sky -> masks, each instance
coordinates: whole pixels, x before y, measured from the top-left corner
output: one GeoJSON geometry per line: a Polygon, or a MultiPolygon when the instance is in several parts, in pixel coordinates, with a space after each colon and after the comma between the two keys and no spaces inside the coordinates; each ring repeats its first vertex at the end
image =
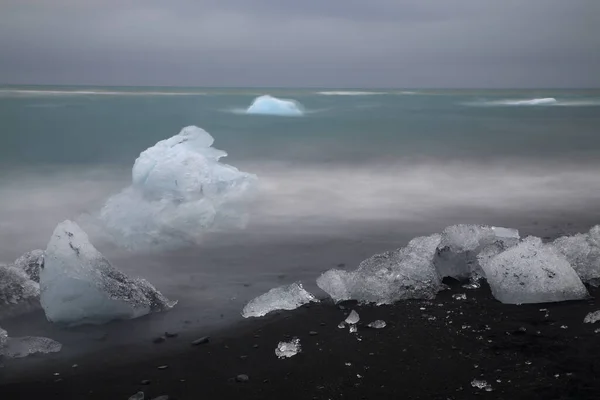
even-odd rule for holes
{"type": "Polygon", "coordinates": [[[600,87],[600,0],[45,0],[0,0],[0,84],[49,84],[177,86],[288,87],[502,88],[539,87],[600,87]]]}

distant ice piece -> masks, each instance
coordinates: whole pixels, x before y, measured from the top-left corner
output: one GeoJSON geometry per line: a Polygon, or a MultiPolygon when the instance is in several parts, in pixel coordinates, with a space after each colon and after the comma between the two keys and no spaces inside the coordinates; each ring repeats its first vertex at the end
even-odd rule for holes
{"type": "Polygon", "coordinates": [[[44,259],[44,254],[43,250],[38,249],[26,253],[20,257],[14,262],[14,266],[21,269],[26,272],[30,279],[38,283],[39,283],[39,276],[40,270],[43,265],[44,259]]]}
{"type": "Polygon", "coordinates": [[[441,235],[441,240],[436,252],[434,263],[441,277],[450,277],[461,280],[478,277],[482,275],[478,254],[483,251],[482,261],[486,262],[489,256],[497,252],[503,251],[519,242],[520,237],[517,230],[499,227],[476,225],[468,225],[460,224],[446,227],[441,235]]]}
{"type": "Polygon", "coordinates": [[[40,273],[41,303],[48,319],[52,322],[70,325],[91,324],[100,324],[116,319],[129,319],[138,317],[146,314],[170,309],[175,303],[168,300],[149,283],[143,279],[132,279],[113,267],[109,262],[89,241],[87,234],[74,222],[66,220],[56,227],[46,249],[44,266],[40,273]]]}
{"type": "Polygon", "coordinates": [[[510,104],[514,105],[543,105],[554,104],[558,101],[554,98],[535,98],[537,99],[515,101],[510,104]]]}
{"type": "Polygon", "coordinates": [[[509,249],[495,256],[487,263],[482,265],[487,280],[495,298],[504,303],[513,304],[555,302],[588,298],[588,292],[575,271],[564,256],[552,246],[544,245],[540,238],[528,237],[516,246],[509,249]]]}
{"type": "Polygon", "coordinates": [[[243,308],[242,315],[244,318],[264,316],[270,312],[277,310],[293,310],[305,304],[318,301],[315,297],[304,289],[301,283],[292,283],[294,284],[271,289],[266,293],[257,297],[252,300],[243,308]]]}
{"type": "Polygon", "coordinates": [[[268,95],[264,95],[256,98],[245,112],[248,114],[271,115],[282,116],[302,116],[304,112],[302,105],[295,100],[287,99],[281,99],[268,95]]]}
{"type": "Polygon", "coordinates": [[[295,338],[288,342],[280,342],[275,350],[275,353],[278,358],[289,358],[301,352],[300,338],[295,338]]]}
{"type": "Polygon", "coordinates": [[[227,153],[211,147],[214,141],[213,136],[197,126],[187,126],[179,134],[157,143],[140,154],[132,168],[132,185],[108,199],[100,214],[102,224],[118,245],[135,250],[151,250],[177,247],[198,242],[207,230],[233,226],[244,226],[246,219],[243,204],[257,179],[255,175],[243,172],[232,166],[219,162],[227,153]]]}
{"type": "Polygon", "coordinates": [[[383,320],[376,320],[366,325],[370,328],[377,329],[381,329],[386,327],[387,325],[385,321],[383,320]]]}
{"type": "Polygon", "coordinates": [[[556,239],[552,244],[557,249],[565,256],[582,280],[584,282],[597,287],[600,283],[600,225],[596,225],[590,229],[588,233],[569,236],[564,236],[556,239]]]}
{"type": "Polygon", "coordinates": [[[40,291],[38,283],[31,280],[24,270],[12,265],[0,265],[0,318],[12,316],[29,311],[34,308],[40,307],[38,302],[40,291]]]}
{"type": "Polygon", "coordinates": [[[32,336],[12,338],[14,337],[8,337],[7,332],[0,327],[0,356],[11,358],[21,358],[32,354],[41,353],[48,353],[59,352],[63,346],[54,340],[42,337],[30,337],[32,336]]]}
{"type": "Polygon", "coordinates": [[[339,270],[329,270],[317,279],[317,285],[337,302],[350,299],[366,303],[390,304],[400,300],[413,299],[433,299],[441,286],[441,279],[433,263],[434,256],[441,239],[440,235],[435,234],[430,236],[416,238],[410,241],[406,247],[373,256],[361,263],[356,271],[346,272],[339,270]]]}
{"type": "Polygon", "coordinates": [[[597,322],[600,321],[600,310],[598,311],[588,313],[584,319],[584,323],[592,323],[592,324],[597,322]]]}

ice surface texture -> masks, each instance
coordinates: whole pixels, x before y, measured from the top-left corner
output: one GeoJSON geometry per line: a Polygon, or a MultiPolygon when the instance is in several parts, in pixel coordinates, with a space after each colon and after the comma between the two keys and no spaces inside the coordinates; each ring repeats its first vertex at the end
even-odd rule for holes
{"type": "Polygon", "coordinates": [[[326,272],[317,279],[317,285],[332,297],[335,302],[351,299],[366,303],[387,304],[406,299],[430,299],[434,297],[441,287],[441,279],[433,263],[434,256],[441,239],[439,234],[416,238],[410,241],[406,247],[397,250],[375,255],[363,261],[355,271],[348,272],[334,269],[326,272]]]}
{"type": "Polygon", "coordinates": [[[482,275],[481,267],[477,256],[483,249],[485,254],[493,253],[496,249],[503,250],[520,242],[518,230],[478,225],[465,225],[461,224],[448,227],[442,232],[434,263],[441,277],[450,277],[458,279],[465,279],[482,275]],[[485,250],[489,245],[491,249],[485,250]]]}
{"type": "Polygon", "coordinates": [[[20,257],[14,262],[14,266],[18,268],[23,270],[29,277],[32,280],[39,283],[39,276],[40,270],[43,265],[44,259],[44,254],[43,250],[38,249],[26,253],[20,257]]]}
{"type": "Polygon", "coordinates": [[[218,162],[228,154],[212,147],[214,140],[211,135],[197,126],[187,126],[179,134],[160,142],[141,153],[136,160],[132,170],[132,185],[108,199],[100,214],[101,223],[119,245],[135,250],[142,249],[172,248],[198,242],[205,231],[222,227],[243,226],[246,218],[242,204],[256,180],[256,175],[243,172],[232,166],[218,162]]]}
{"type": "Polygon", "coordinates": [[[15,266],[0,265],[0,309],[4,308],[7,306],[15,305],[35,299],[39,296],[39,286],[36,282],[32,281],[24,270],[15,266]]]}
{"type": "Polygon", "coordinates": [[[0,357],[17,358],[25,357],[31,354],[40,353],[49,353],[61,351],[62,345],[54,340],[42,337],[30,337],[32,336],[14,338],[8,336],[7,332],[0,327],[0,357]]]}
{"type": "Polygon", "coordinates": [[[596,225],[590,229],[589,233],[561,237],[555,240],[552,244],[565,256],[582,280],[587,283],[597,287],[600,283],[600,225],[596,225]]]}
{"type": "Polygon", "coordinates": [[[301,352],[301,346],[299,338],[295,338],[288,342],[280,342],[275,350],[275,353],[278,358],[289,358],[301,352]]]}
{"type": "Polygon", "coordinates": [[[303,106],[294,100],[286,99],[281,99],[268,95],[264,95],[256,98],[245,112],[248,114],[273,115],[280,116],[302,116],[304,113],[303,106]]]}
{"type": "Polygon", "coordinates": [[[483,268],[494,297],[502,302],[511,304],[552,302],[581,299],[588,297],[588,292],[575,271],[564,256],[552,246],[543,244],[540,238],[528,237],[524,241],[492,258],[483,268]]]}
{"type": "Polygon", "coordinates": [[[310,302],[314,302],[318,301],[313,295],[306,291],[300,283],[293,283],[293,284],[272,289],[266,293],[253,299],[243,308],[242,315],[244,318],[253,317],[258,317],[263,316],[272,311],[279,310],[292,310],[310,302]]]}
{"type": "Polygon", "coordinates": [[[74,325],[89,323],[98,324],[115,319],[126,319],[135,318],[146,314],[171,308],[175,303],[168,300],[149,283],[143,279],[132,279],[113,267],[89,241],[87,234],[75,223],[68,220],[57,225],[47,246],[44,265],[40,273],[41,303],[48,319],[53,322],[74,325]]]}

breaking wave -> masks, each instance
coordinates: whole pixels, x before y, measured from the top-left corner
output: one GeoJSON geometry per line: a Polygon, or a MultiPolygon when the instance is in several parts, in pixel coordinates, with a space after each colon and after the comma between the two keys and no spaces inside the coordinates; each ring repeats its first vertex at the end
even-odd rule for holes
{"type": "Polygon", "coordinates": [[[469,102],[464,104],[471,106],[485,106],[489,107],[498,106],[503,107],[526,106],[559,106],[586,107],[600,106],[600,99],[567,99],[559,100],[550,97],[550,98],[519,99],[486,100],[485,101],[469,102]]]}

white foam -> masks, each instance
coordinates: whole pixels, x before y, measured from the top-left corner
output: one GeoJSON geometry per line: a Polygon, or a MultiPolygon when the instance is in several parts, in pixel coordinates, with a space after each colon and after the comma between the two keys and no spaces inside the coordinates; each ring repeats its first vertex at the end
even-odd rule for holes
{"type": "MultiPolygon", "coordinates": [[[[316,93],[320,95],[331,96],[359,96],[380,95],[387,94],[386,92],[366,91],[321,91],[316,93]]],[[[402,92],[400,93],[407,94],[412,94],[412,92],[402,92]]]]}
{"type": "Polygon", "coordinates": [[[256,97],[246,111],[246,114],[282,116],[300,116],[304,115],[304,107],[298,102],[291,99],[282,99],[267,95],[256,97]]]}
{"type": "Polygon", "coordinates": [[[202,92],[181,92],[171,91],[167,92],[157,91],[120,91],[98,90],[48,90],[18,89],[0,89],[0,96],[27,96],[31,97],[46,96],[125,96],[194,96],[205,95],[208,93],[202,92]]]}

